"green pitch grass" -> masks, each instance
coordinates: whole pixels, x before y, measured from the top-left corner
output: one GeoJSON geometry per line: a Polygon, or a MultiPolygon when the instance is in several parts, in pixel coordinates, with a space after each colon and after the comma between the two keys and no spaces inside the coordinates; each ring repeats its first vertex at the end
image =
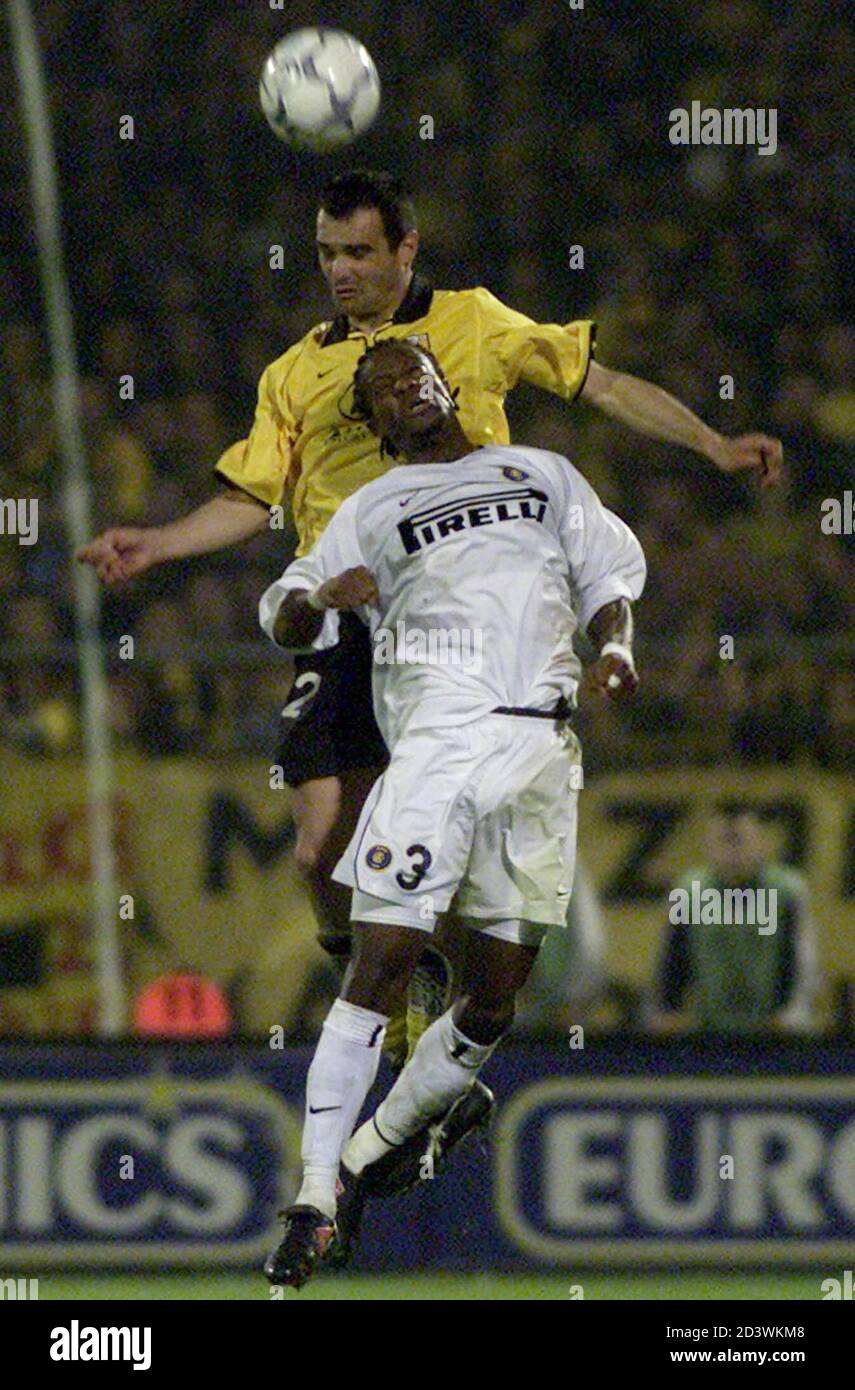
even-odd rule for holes
{"type": "MultiPolygon", "coordinates": [[[[573,1286],[583,1286],[585,1300],[635,1301],[708,1300],[750,1301],[767,1300],[816,1300],[821,1298],[821,1273],[781,1273],[748,1274],[682,1273],[640,1274],[568,1273],[564,1275],[413,1275],[365,1277],[332,1276],[318,1277],[299,1293],[284,1288],[282,1300],[317,1301],[565,1301],[573,1297],[573,1286]]],[[[262,1276],[222,1274],[126,1275],[45,1274],[39,1277],[39,1300],[77,1301],[82,1300],[136,1301],[161,1300],[270,1301],[270,1291],[262,1276]]]]}

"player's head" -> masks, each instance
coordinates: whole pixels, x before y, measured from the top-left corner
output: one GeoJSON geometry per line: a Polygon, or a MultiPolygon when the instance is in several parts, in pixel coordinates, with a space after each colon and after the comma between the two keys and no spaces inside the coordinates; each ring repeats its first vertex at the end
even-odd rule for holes
{"type": "Polygon", "coordinates": [[[403,297],[406,291],[418,245],[413,205],[399,180],[387,174],[358,169],[335,177],[322,192],[318,214],[316,237],[320,269],[328,284],[337,308],[356,320],[369,319],[403,297]]]}
{"type": "Polygon", "coordinates": [[[715,804],[710,817],[707,835],[707,852],[711,866],[726,882],[739,883],[757,872],[765,858],[760,821],[755,811],[742,803],[725,801],[715,804]]]}
{"type": "Polygon", "coordinates": [[[456,405],[442,371],[433,355],[413,341],[405,339],[384,339],[367,350],[358,363],[354,379],[353,414],[367,422],[374,433],[379,436],[386,451],[394,455],[412,453],[418,446],[441,435],[451,421],[456,421],[456,405]]]}

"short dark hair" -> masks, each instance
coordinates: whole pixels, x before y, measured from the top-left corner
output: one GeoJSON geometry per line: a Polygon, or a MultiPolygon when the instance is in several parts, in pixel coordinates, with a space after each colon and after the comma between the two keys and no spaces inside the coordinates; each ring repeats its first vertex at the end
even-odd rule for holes
{"type": "Polygon", "coordinates": [[[390,250],[396,250],[405,235],[416,227],[415,211],[412,201],[401,180],[387,173],[360,168],[337,176],[323,189],[319,206],[331,217],[344,218],[360,208],[375,208],[379,211],[390,250]]]}

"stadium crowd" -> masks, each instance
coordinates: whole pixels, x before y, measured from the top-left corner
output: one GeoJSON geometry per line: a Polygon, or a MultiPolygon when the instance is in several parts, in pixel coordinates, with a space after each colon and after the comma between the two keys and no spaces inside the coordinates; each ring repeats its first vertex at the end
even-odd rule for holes
{"type": "MultiPolygon", "coordinates": [[[[650,580],[638,613],[641,695],[629,714],[588,700],[581,725],[589,768],[739,761],[855,766],[855,582],[852,537],[823,534],[821,502],[851,486],[855,414],[855,331],[847,321],[843,256],[855,184],[843,117],[854,43],[834,4],[709,0],[688,10],[674,0],[642,7],[628,1],[576,11],[550,2],[489,7],[352,0],[347,23],[375,54],[383,76],[423,63],[419,84],[386,83],[382,118],[358,150],[358,161],[399,171],[414,189],[423,239],[422,267],[439,285],[481,284],[541,321],[597,320],[599,360],[661,384],[729,435],[759,428],[783,437],[789,482],[775,491],[719,475],[700,459],[641,439],[593,412],[522,389],[508,402],[516,440],[567,454],[637,530],[648,556],[650,580]],[[691,103],[779,106],[778,152],[670,145],[668,111],[691,103]],[[583,247],[584,269],[573,268],[572,247],[583,247]]],[[[261,369],[330,310],[312,258],[311,228],[319,183],[348,160],[304,160],[277,145],[256,108],[255,81],[266,50],[285,29],[312,20],[312,8],[150,3],[143,12],[126,0],[74,8],[43,0],[35,6],[51,86],[94,501],[93,527],[164,523],[206,499],[219,453],[249,429],[261,369]],[[134,140],[119,139],[119,118],[134,115],[134,140]],[[284,247],[285,271],[270,270],[272,245],[284,247]],[[120,397],[120,378],[133,377],[133,399],[120,397]]],[[[79,747],[71,585],[22,130],[10,104],[0,115],[0,166],[6,215],[0,258],[5,295],[0,400],[6,431],[0,462],[1,498],[39,497],[39,543],[26,547],[7,534],[0,545],[0,726],[3,740],[40,755],[79,747]]],[[[105,599],[107,636],[134,635],[134,660],[112,662],[112,721],[117,740],[153,754],[269,751],[286,681],[256,626],[257,599],[294,538],[275,530],[238,551],[156,573],[105,599]]]]}

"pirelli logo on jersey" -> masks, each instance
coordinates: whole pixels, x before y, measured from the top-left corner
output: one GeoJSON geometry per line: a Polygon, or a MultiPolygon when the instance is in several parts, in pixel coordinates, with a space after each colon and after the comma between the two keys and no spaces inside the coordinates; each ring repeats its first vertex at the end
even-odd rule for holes
{"type": "Polygon", "coordinates": [[[407,554],[412,554],[456,532],[506,521],[531,520],[542,523],[546,514],[548,502],[547,494],[531,485],[513,489],[504,488],[501,492],[489,493],[426,508],[399,523],[398,528],[407,554]]]}

